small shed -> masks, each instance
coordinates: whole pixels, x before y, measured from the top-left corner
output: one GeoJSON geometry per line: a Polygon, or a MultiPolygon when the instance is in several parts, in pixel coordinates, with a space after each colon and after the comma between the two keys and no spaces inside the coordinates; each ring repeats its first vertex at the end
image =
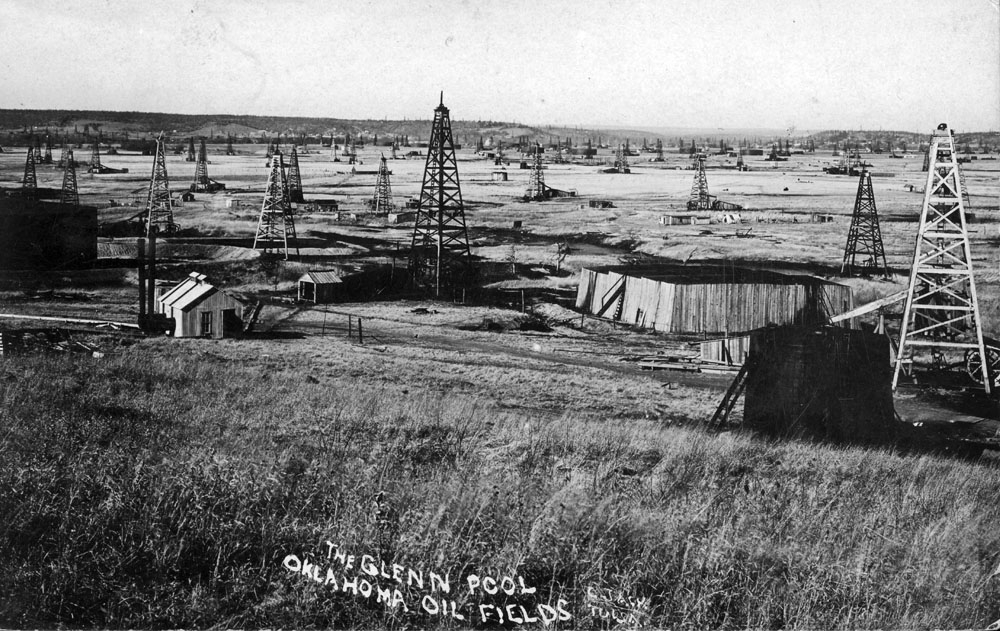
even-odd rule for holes
{"type": "Polygon", "coordinates": [[[506,170],[501,169],[492,171],[492,181],[508,181],[508,174],[506,170]]]}
{"type": "Polygon", "coordinates": [[[333,301],[343,283],[341,276],[336,271],[309,271],[298,280],[298,300],[316,303],[325,303],[333,301]]]}
{"type": "Polygon", "coordinates": [[[243,305],[227,293],[206,282],[203,274],[192,272],[188,277],[158,297],[156,301],[156,312],[174,320],[173,337],[208,337],[219,339],[242,332],[243,305]]]}

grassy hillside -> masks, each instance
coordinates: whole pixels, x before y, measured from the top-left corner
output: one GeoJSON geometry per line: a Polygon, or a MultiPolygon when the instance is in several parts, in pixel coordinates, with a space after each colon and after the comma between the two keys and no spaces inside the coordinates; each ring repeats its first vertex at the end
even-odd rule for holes
{"type": "MultiPolygon", "coordinates": [[[[663,628],[880,628],[983,627],[1000,615],[1000,585],[991,574],[999,562],[1000,470],[983,464],[875,451],[762,441],[746,435],[714,435],[660,421],[583,419],[573,413],[543,418],[501,410],[472,392],[422,395],[420,372],[405,373],[398,384],[291,355],[279,340],[266,355],[236,354],[239,345],[146,341],[101,359],[76,356],[5,358],[0,370],[0,577],[0,623],[13,626],[94,625],[119,628],[495,626],[505,619],[560,618],[559,628],[602,628],[614,622],[663,628]],[[406,574],[411,568],[428,581],[422,587],[406,574]],[[431,571],[449,583],[431,583],[431,571]]],[[[337,359],[351,365],[352,347],[344,342],[336,347],[337,359]]]]}

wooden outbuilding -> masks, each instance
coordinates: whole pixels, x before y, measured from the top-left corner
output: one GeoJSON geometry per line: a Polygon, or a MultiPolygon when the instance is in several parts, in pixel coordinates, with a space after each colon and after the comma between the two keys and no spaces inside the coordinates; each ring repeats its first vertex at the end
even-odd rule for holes
{"type": "Polygon", "coordinates": [[[205,281],[206,276],[193,271],[188,277],[158,297],[156,301],[156,311],[173,320],[173,337],[210,337],[216,339],[239,334],[243,329],[243,304],[232,296],[205,281]]]}
{"type": "Polygon", "coordinates": [[[316,303],[325,303],[332,302],[343,285],[343,279],[336,271],[309,271],[298,280],[298,300],[316,303]]]}

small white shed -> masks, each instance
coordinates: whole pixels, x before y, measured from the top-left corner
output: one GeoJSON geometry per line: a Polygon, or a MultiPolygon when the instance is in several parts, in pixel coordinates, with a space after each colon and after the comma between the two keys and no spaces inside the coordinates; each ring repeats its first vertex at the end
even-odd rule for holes
{"type": "Polygon", "coordinates": [[[243,304],[225,292],[206,282],[203,274],[192,272],[189,276],[157,298],[156,310],[174,321],[173,337],[209,337],[218,339],[242,332],[243,304]]]}

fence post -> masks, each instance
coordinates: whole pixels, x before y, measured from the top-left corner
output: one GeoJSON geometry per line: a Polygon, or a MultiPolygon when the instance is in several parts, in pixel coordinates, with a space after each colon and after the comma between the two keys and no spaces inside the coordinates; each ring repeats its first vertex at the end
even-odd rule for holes
{"type": "Polygon", "coordinates": [[[348,335],[349,339],[353,337],[353,320],[351,315],[347,315],[348,321],[348,335]]]}
{"type": "Polygon", "coordinates": [[[358,317],[358,329],[359,343],[363,345],[363,336],[362,321],[361,317],[358,317]]]}

